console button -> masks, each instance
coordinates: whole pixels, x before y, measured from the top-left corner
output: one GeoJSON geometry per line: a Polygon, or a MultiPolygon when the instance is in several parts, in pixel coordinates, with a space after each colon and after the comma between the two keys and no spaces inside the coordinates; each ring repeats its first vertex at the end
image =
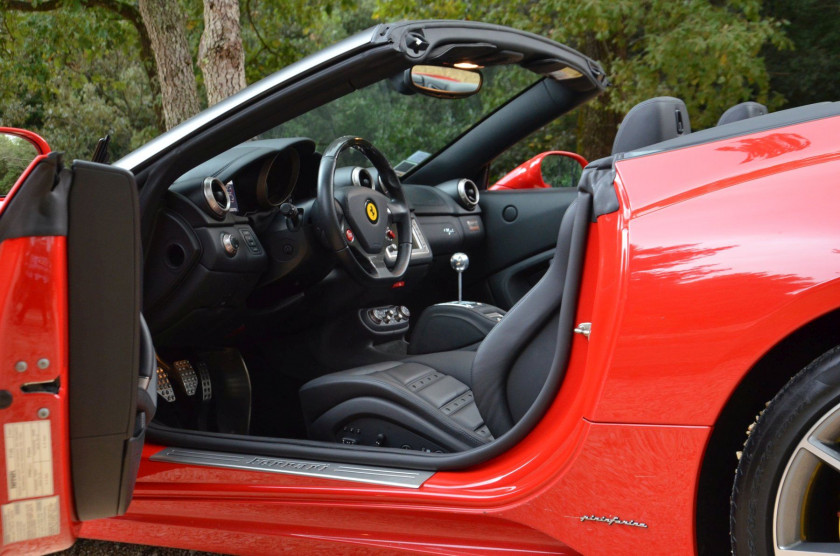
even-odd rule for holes
{"type": "Polygon", "coordinates": [[[221,242],[226,254],[231,257],[235,256],[238,250],[239,246],[239,241],[231,234],[227,232],[221,233],[221,242]]]}

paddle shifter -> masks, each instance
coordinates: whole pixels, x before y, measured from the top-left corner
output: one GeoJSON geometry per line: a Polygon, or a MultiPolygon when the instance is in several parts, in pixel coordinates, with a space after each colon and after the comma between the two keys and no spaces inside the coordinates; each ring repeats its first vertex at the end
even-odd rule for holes
{"type": "Polygon", "coordinates": [[[469,265],[469,258],[465,253],[457,252],[450,257],[450,266],[456,271],[458,278],[458,302],[463,301],[462,296],[462,275],[469,265]]]}

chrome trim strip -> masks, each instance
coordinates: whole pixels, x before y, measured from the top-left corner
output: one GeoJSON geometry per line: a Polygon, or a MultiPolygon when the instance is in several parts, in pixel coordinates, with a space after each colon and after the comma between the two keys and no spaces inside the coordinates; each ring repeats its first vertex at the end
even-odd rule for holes
{"type": "Polygon", "coordinates": [[[361,177],[362,172],[368,173],[368,177],[371,183],[371,189],[375,190],[375,185],[369,171],[361,167],[354,167],[351,173],[351,181],[354,187],[366,187],[362,184],[361,177]]]}
{"type": "MultiPolygon", "coordinates": [[[[419,226],[415,217],[411,217],[411,228],[413,241],[413,245],[416,244],[417,248],[412,247],[411,257],[431,255],[431,250],[419,226]]],[[[387,247],[385,253],[385,259],[388,264],[394,264],[398,256],[396,247],[390,251],[387,247]]],[[[390,244],[389,247],[395,247],[394,244],[390,244]]]]}
{"type": "Polygon", "coordinates": [[[213,177],[206,177],[203,183],[203,195],[209,209],[218,217],[224,217],[230,209],[230,197],[226,187],[220,179],[213,177]],[[224,193],[225,199],[224,205],[219,204],[214,195],[212,190],[214,184],[221,188],[224,193]]]}
{"type": "Polygon", "coordinates": [[[470,210],[474,209],[478,205],[480,197],[479,189],[473,181],[464,177],[457,184],[457,191],[464,207],[470,210]],[[475,200],[474,202],[470,200],[466,192],[467,183],[469,184],[475,195],[475,200]]]}
{"type": "Polygon", "coordinates": [[[326,64],[332,59],[352,52],[374,41],[377,26],[357,34],[290,65],[247,87],[238,93],[212,106],[180,124],[117,161],[112,165],[133,171],[161,153],[210,124],[222,119],[257,97],[278,88],[299,75],[326,64]]]}
{"type": "Polygon", "coordinates": [[[332,463],[307,460],[279,458],[176,448],[165,448],[151,457],[150,461],[275,473],[325,478],[372,484],[408,488],[418,488],[435,473],[430,471],[419,471],[332,463]]]}
{"type": "Polygon", "coordinates": [[[425,237],[420,228],[416,218],[412,217],[411,222],[412,237],[416,241],[418,248],[412,250],[412,256],[423,256],[431,254],[431,249],[427,242],[425,237]]]}

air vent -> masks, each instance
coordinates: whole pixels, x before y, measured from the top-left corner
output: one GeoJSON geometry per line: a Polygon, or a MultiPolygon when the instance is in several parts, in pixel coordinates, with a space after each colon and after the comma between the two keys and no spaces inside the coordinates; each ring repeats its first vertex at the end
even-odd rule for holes
{"type": "Polygon", "coordinates": [[[354,186],[372,189],[374,188],[374,181],[369,171],[360,167],[355,167],[351,174],[351,180],[354,186]]]}
{"type": "Polygon", "coordinates": [[[227,214],[230,209],[230,197],[224,184],[220,179],[213,177],[207,177],[203,183],[203,192],[207,207],[211,215],[217,218],[222,218],[227,214]]]}
{"type": "Polygon", "coordinates": [[[468,179],[462,179],[457,183],[457,188],[459,199],[462,205],[469,210],[475,209],[479,202],[479,190],[475,183],[468,179]]]}

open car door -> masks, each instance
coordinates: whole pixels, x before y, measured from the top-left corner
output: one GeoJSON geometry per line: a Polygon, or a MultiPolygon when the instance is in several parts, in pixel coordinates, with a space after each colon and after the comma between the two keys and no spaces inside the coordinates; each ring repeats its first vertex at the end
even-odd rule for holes
{"type": "Polygon", "coordinates": [[[131,173],[106,165],[77,161],[68,169],[40,138],[24,131],[0,128],[0,137],[12,142],[27,141],[36,148],[35,157],[0,205],[0,421],[3,427],[0,451],[0,512],[2,519],[2,552],[45,553],[67,548],[74,542],[77,522],[123,514],[130,502],[141,454],[145,430],[154,413],[156,397],[155,355],[140,313],[141,265],[137,189],[131,173]]]}

